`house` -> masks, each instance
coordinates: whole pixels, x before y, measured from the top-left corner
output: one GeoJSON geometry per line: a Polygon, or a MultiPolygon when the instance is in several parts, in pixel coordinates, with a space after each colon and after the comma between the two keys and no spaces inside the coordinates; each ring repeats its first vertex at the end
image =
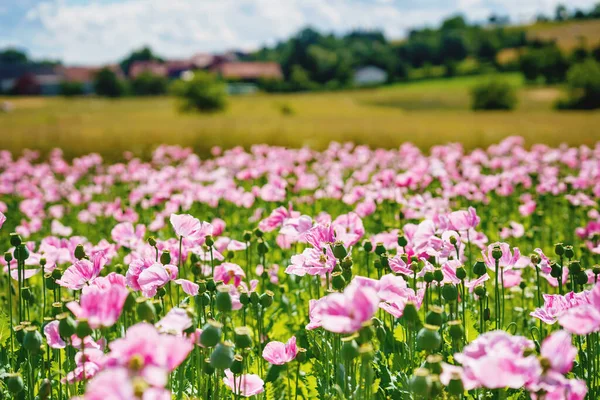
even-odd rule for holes
{"type": "Polygon", "coordinates": [[[354,71],[353,81],[356,86],[370,86],[382,84],[386,82],[388,78],[388,73],[384,70],[378,67],[374,66],[364,66],[359,68],[354,71]]]}
{"type": "Polygon", "coordinates": [[[0,64],[0,92],[21,95],[55,95],[59,94],[60,88],[61,77],[57,66],[52,65],[27,63],[28,64],[0,64]]]}
{"type": "Polygon", "coordinates": [[[283,79],[283,74],[280,65],[274,62],[224,62],[214,66],[210,70],[216,73],[225,80],[236,81],[251,83],[255,83],[261,80],[279,80],[283,79]]]}
{"type": "Polygon", "coordinates": [[[94,82],[96,74],[103,68],[108,68],[114,72],[119,79],[124,79],[124,75],[119,65],[108,65],[104,67],[84,67],[80,66],[64,67],[59,67],[59,72],[62,78],[62,81],[69,82],[77,82],[82,84],[84,94],[92,94],[94,91],[94,82]]]}
{"type": "Polygon", "coordinates": [[[136,61],[132,63],[129,72],[129,78],[133,79],[137,78],[141,74],[146,72],[155,75],[163,77],[168,77],[169,73],[167,64],[160,61],[154,60],[148,61],[136,61]]]}

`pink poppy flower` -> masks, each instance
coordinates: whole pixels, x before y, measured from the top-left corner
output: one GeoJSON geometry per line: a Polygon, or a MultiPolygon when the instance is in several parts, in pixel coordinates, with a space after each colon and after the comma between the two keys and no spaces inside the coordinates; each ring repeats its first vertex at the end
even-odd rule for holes
{"type": "Polygon", "coordinates": [[[572,343],[571,336],[568,332],[561,330],[553,333],[542,342],[541,349],[541,356],[550,361],[551,367],[554,370],[562,374],[565,374],[571,371],[573,364],[578,352],[572,343]]]}
{"type": "Polygon", "coordinates": [[[324,301],[325,297],[318,300],[312,299],[309,300],[309,324],[305,325],[307,330],[311,330],[316,329],[321,327],[321,318],[318,313],[318,309],[320,305],[320,303],[324,301]]]}
{"type": "Polygon", "coordinates": [[[223,381],[227,387],[228,387],[232,390],[234,394],[238,394],[243,397],[251,397],[264,392],[264,382],[257,374],[246,374],[238,376],[234,378],[234,374],[228,369],[224,371],[225,375],[223,381]]]}
{"type": "Polygon", "coordinates": [[[215,282],[221,281],[225,284],[232,284],[236,287],[240,285],[241,281],[247,276],[244,271],[239,265],[229,262],[225,262],[215,267],[214,272],[214,278],[215,282]]]}
{"type": "Polygon", "coordinates": [[[111,234],[112,239],[120,246],[126,247],[132,249],[136,248],[140,244],[144,242],[144,236],[146,231],[146,227],[141,224],[135,226],[129,222],[123,222],[118,224],[112,229],[111,234]]]}
{"type": "Polygon", "coordinates": [[[79,319],[87,319],[89,324],[92,329],[96,329],[102,327],[109,327],[115,324],[121,314],[124,304],[129,292],[126,288],[120,285],[111,285],[109,288],[92,285],[83,288],[79,302],[72,301],[67,304],[67,308],[79,319]]]}
{"type": "Polygon", "coordinates": [[[294,255],[291,257],[290,264],[285,271],[287,274],[291,274],[299,276],[303,276],[307,274],[312,275],[324,275],[327,273],[332,271],[336,263],[336,259],[330,247],[328,245],[324,255],[323,251],[316,248],[308,248],[304,250],[302,254],[294,255]]]}
{"type": "Polygon", "coordinates": [[[467,211],[463,210],[453,212],[448,215],[448,218],[454,230],[461,231],[467,231],[476,227],[479,223],[480,219],[477,215],[476,211],[473,207],[469,207],[467,211]]]}
{"type": "Polygon", "coordinates": [[[188,314],[188,312],[182,308],[174,307],[159,321],[155,325],[161,333],[168,333],[180,336],[186,330],[192,326],[192,320],[188,314]]]}
{"type": "Polygon", "coordinates": [[[342,293],[335,293],[327,295],[315,311],[320,319],[323,328],[331,332],[338,333],[353,333],[357,331],[367,322],[372,318],[378,308],[379,300],[376,291],[372,288],[355,285],[351,285],[342,293]]]}
{"type": "Polygon", "coordinates": [[[199,285],[195,283],[185,279],[178,279],[173,281],[175,282],[175,283],[181,286],[184,292],[190,296],[195,296],[198,294],[199,290],[199,285]]]}
{"type": "Polygon", "coordinates": [[[270,342],[264,347],[262,355],[265,360],[272,364],[277,365],[283,365],[295,359],[298,352],[298,349],[296,343],[296,337],[292,336],[286,343],[275,341],[270,342]]]}
{"type": "MultiPolygon", "coordinates": [[[[129,400],[137,398],[135,392],[133,383],[129,375],[129,371],[125,368],[118,367],[116,368],[108,368],[97,374],[88,384],[83,399],[86,400],[104,400],[108,399],[115,400],[129,400]]],[[[154,387],[149,387],[143,393],[140,400],[171,400],[171,393],[166,389],[154,387]]]]}
{"type": "Polygon", "coordinates": [[[137,281],[142,292],[145,297],[151,298],[155,296],[158,289],[164,286],[170,281],[176,279],[178,272],[178,267],[169,264],[164,266],[158,261],[142,271],[139,275],[137,281]]]}
{"type": "Polygon", "coordinates": [[[92,257],[91,261],[86,259],[79,260],[65,270],[61,278],[56,281],[59,285],[74,290],[82,289],[85,285],[90,283],[99,276],[100,273],[107,261],[105,256],[105,252],[96,252],[92,257]]]}
{"type": "Polygon", "coordinates": [[[66,343],[64,341],[60,336],[58,329],[59,321],[55,320],[49,323],[44,327],[43,331],[47,341],[48,346],[55,349],[61,349],[66,347],[66,343]]]}
{"type": "Polygon", "coordinates": [[[488,245],[487,252],[482,251],[482,254],[484,261],[488,268],[495,269],[495,260],[492,256],[492,252],[494,248],[498,247],[501,249],[502,255],[499,261],[499,267],[505,270],[512,269],[515,265],[520,260],[521,256],[520,252],[518,248],[513,248],[513,252],[511,252],[510,247],[507,243],[500,242],[496,242],[488,245]]]}
{"type": "Polygon", "coordinates": [[[6,220],[7,219],[4,213],[0,212],[0,227],[1,229],[6,220]]]}
{"type": "Polygon", "coordinates": [[[99,349],[84,349],[84,352],[78,352],[75,356],[75,366],[74,370],[69,372],[63,380],[63,382],[73,383],[92,378],[100,371],[103,365],[105,358],[104,352],[99,349]]]}
{"type": "Polygon", "coordinates": [[[213,231],[212,225],[206,222],[202,222],[196,218],[188,214],[171,214],[170,221],[178,237],[181,237],[202,244],[206,236],[211,235],[213,231]]]}
{"type": "Polygon", "coordinates": [[[215,236],[219,236],[224,232],[226,225],[225,221],[219,218],[214,218],[210,223],[213,227],[212,235],[215,236]]]}

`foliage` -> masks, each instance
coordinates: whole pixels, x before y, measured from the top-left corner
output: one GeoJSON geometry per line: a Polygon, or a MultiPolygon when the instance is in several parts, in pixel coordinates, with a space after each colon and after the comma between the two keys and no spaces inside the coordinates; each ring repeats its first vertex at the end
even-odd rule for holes
{"type": "Polygon", "coordinates": [[[74,82],[64,81],[60,83],[60,87],[59,91],[62,96],[69,97],[78,96],[84,94],[84,85],[80,82],[74,82]]]}
{"type": "Polygon", "coordinates": [[[129,75],[131,65],[137,61],[163,61],[163,59],[152,52],[151,48],[146,46],[138,50],[133,51],[133,52],[120,62],[120,66],[123,71],[126,75],[129,75]]]}
{"type": "Polygon", "coordinates": [[[26,53],[18,49],[10,47],[0,51],[0,63],[13,64],[23,64],[29,62],[28,57],[26,53]]]}
{"type": "Polygon", "coordinates": [[[114,98],[123,96],[125,93],[125,87],[123,83],[119,81],[118,77],[111,69],[107,68],[102,68],[97,74],[95,78],[94,85],[95,93],[100,96],[102,96],[114,98]]]}
{"type": "Polygon", "coordinates": [[[172,92],[182,100],[182,109],[189,110],[204,112],[214,112],[224,110],[227,104],[227,91],[226,84],[220,80],[213,74],[201,71],[196,71],[190,80],[179,80],[174,83],[172,87],[172,92]]]}
{"type": "Polygon", "coordinates": [[[504,81],[496,79],[492,79],[474,87],[472,91],[472,110],[510,110],[514,109],[517,103],[516,91],[510,84],[504,81]]]}
{"type": "Polygon", "coordinates": [[[130,85],[132,93],[139,96],[149,96],[162,95],[167,93],[168,89],[168,81],[166,77],[155,75],[150,72],[143,72],[131,81],[130,85]]]}
{"type": "Polygon", "coordinates": [[[569,69],[567,76],[567,82],[569,90],[569,94],[567,99],[563,99],[558,102],[557,107],[563,109],[593,109],[600,108],[600,63],[592,59],[587,59],[586,61],[576,64],[569,69]]]}
{"type": "Polygon", "coordinates": [[[541,48],[535,48],[527,50],[520,58],[520,70],[528,81],[535,81],[541,78],[547,83],[550,84],[561,82],[565,80],[569,65],[568,61],[556,44],[543,45],[541,48]]]}

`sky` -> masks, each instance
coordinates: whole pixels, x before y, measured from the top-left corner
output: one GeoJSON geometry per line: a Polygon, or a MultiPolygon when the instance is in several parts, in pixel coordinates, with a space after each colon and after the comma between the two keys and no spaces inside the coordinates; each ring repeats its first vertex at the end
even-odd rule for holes
{"type": "MultiPolygon", "coordinates": [[[[471,21],[483,21],[491,14],[508,15],[513,23],[530,21],[541,12],[551,16],[559,1],[551,0],[0,0],[0,47],[15,46],[26,50],[31,57],[58,59],[70,65],[91,65],[116,62],[135,49],[148,45],[159,55],[169,58],[186,58],[198,52],[219,52],[233,49],[252,50],[285,39],[304,27],[310,26],[325,32],[344,33],[354,29],[380,29],[390,38],[402,38],[410,28],[435,25],[450,15],[461,13],[471,21]]],[[[599,0],[569,0],[564,2],[571,8],[590,9],[599,0]]]]}

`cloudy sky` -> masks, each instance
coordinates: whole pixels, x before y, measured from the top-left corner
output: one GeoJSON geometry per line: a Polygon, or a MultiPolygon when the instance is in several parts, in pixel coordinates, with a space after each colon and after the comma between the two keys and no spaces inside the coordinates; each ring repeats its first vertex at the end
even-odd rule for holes
{"type": "MultiPolygon", "coordinates": [[[[24,48],[34,57],[58,58],[69,64],[92,64],[117,61],[132,50],[147,44],[160,54],[167,57],[186,57],[194,53],[234,49],[253,49],[285,38],[307,25],[326,31],[342,33],[355,28],[379,28],[392,38],[402,37],[410,27],[436,24],[449,15],[461,12],[473,21],[481,21],[492,13],[509,16],[513,22],[530,20],[541,12],[551,15],[559,1],[551,0],[0,0],[0,47],[13,46],[24,48]]],[[[589,9],[598,0],[567,0],[568,7],[589,9]]]]}

